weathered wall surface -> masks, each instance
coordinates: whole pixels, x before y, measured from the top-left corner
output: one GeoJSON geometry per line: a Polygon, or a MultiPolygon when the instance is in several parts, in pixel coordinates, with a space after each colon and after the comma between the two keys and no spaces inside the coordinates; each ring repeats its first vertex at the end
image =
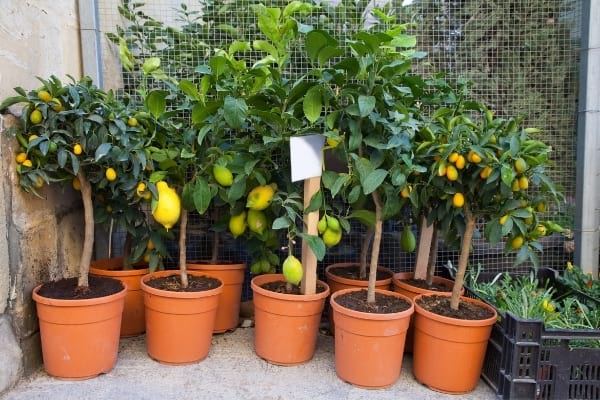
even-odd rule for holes
{"type": "MultiPolygon", "coordinates": [[[[74,275],[81,246],[82,228],[82,216],[79,198],[71,189],[63,189],[57,185],[42,189],[43,200],[20,190],[14,162],[16,141],[5,133],[18,120],[10,114],[0,115],[0,174],[3,183],[0,187],[0,348],[0,393],[11,387],[22,375],[39,367],[41,362],[37,319],[31,293],[35,285],[52,278],[74,275]]],[[[29,0],[3,2],[0,11],[0,101],[15,94],[13,88],[19,86],[28,89],[36,88],[40,84],[36,76],[44,78],[54,75],[65,81],[68,74],[77,79],[82,76],[77,1],[29,0]]]]}

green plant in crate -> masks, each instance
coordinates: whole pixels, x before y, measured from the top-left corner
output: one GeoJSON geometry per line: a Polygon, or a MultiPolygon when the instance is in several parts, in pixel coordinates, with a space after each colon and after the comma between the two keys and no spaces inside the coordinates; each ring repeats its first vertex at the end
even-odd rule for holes
{"type": "MultiPolygon", "coordinates": [[[[15,103],[24,103],[21,125],[12,130],[18,141],[19,151],[16,157],[20,187],[39,196],[43,185],[57,182],[68,185],[81,192],[84,209],[85,234],[79,268],[78,286],[80,291],[87,291],[89,286],[88,275],[94,240],[94,219],[93,196],[110,195],[116,197],[129,190],[132,181],[136,181],[146,166],[147,160],[143,147],[144,141],[127,123],[129,111],[111,92],[106,92],[96,87],[89,77],[63,84],[57,77],[53,76],[48,79],[40,79],[41,87],[36,90],[27,91],[16,87],[17,96],[6,99],[0,106],[0,111],[15,103]]],[[[129,204],[116,203],[111,206],[113,212],[125,212],[129,204]]]]}

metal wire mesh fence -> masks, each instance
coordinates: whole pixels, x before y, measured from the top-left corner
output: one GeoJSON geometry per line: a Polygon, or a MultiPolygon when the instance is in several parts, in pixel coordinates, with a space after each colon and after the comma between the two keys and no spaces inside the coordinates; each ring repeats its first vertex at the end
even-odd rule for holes
{"type": "MultiPolygon", "coordinates": [[[[319,10],[302,20],[302,24],[325,27],[341,39],[369,21],[367,12],[373,5],[392,4],[400,21],[414,23],[412,30],[418,37],[418,49],[429,53],[420,67],[424,73],[444,70],[450,78],[468,78],[474,82],[473,93],[499,115],[505,117],[525,115],[527,124],[543,129],[540,138],[553,147],[553,167],[549,174],[563,190],[568,202],[548,208],[548,217],[573,230],[574,215],[577,82],[581,24],[581,0],[372,0],[313,0],[321,6],[319,10]]],[[[111,78],[112,84],[130,92],[136,87],[138,77],[121,69],[118,64],[117,36],[126,38],[138,57],[160,56],[164,70],[181,78],[191,78],[196,69],[215,48],[222,48],[235,39],[252,41],[258,32],[251,5],[260,1],[246,0],[149,0],[144,3],[125,0],[101,0],[97,3],[104,41],[105,80],[111,78]]],[[[413,270],[414,255],[402,251],[398,239],[403,226],[390,220],[386,226],[379,263],[396,271],[413,270]]],[[[503,246],[490,247],[475,237],[471,263],[483,263],[486,270],[503,271],[512,267],[513,258],[503,255],[503,246]]],[[[544,253],[541,258],[544,265],[561,269],[571,257],[572,245],[568,234],[544,237],[544,253]]],[[[200,259],[205,257],[210,247],[210,221],[205,216],[194,216],[190,230],[189,259],[200,259]]],[[[329,252],[321,267],[334,262],[356,261],[364,230],[357,224],[342,243],[329,252]]],[[[225,240],[222,246],[223,256],[248,262],[243,247],[232,240],[225,240]]],[[[299,52],[292,57],[290,73],[301,73],[306,67],[304,56],[299,52]]],[[[438,260],[440,265],[448,260],[457,261],[457,251],[440,246],[438,260]]],[[[266,6],[282,6],[288,2],[278,0],[263,0],[266,6]]]]}

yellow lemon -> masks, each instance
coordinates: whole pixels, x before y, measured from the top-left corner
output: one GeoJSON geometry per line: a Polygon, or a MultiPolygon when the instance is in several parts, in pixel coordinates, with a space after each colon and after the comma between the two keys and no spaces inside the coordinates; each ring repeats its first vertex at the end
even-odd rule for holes
{"type": "Polygon", "coordinates": [[[79,179],[76,177],[75,176],[72,180],[72,185],[73,189],[79,191],[81,189],[81,185],[79,179]]]}
{"type": "Polygon", "coordinates": [[[139,182],[136,188],[136,195],[141,198],[143,198],[146,191],[146,184],[143,182],[139,182]]]}
{"type": "Polygon", "coordinates": [[[27,158],[27,154],[23,152],[19,152],[15,157],[15,161],[19,164],[22,164],[27,158]]]}
{"type": "Polygon", "coordinates": [[[524,238],[520,235],[517,235],[519,236],[516,236],[512,239],[511,244],[512,249],[516,250],[517,249],[521,248],[524,242],[524,238]]]}
{"type": "Polygon", "coordinates": [[[475,164],[477,164],[481,162],[482,160],[481,156],[477,153],[474,151],[472,150],[468,153],[467,160],[475,164]]]}
{"type": "Polygon", "coordinates": [[[33,134],[29,136],[28,141],[29,142],[31,142],[37,138],[39,137],[35,134],[33,134]]]}
{"type": "Polygon", "coordinates": [[[268,226],[267,218],[263,212],[258,210],[250,209],[247,214],[246,220],[250,231],[260,234],[262,234],[268,226]]]}
{"type": "Polygon", "coordinates": [[[454,194],[452,201],[454,207],[456,208],[460,208],[464,206],[465,201],[464,196],[462,193],[458,192],[454,194]]]}
{"type": "Polygon", "coordinates": [[[231,186],[233,182],[233,175],[231,171],[227,167],[219,165],[213,165],[213,175],[216,181],[221,185],[225,187],[231,186]]]}
{"type": "Polygon", "coordinates": [[[446,169],[446,176],[448,180],[452,181],[456,181],[458,178],[458,172],[454,165],[448,165],[446,169]]]}
{"type": "Polygon", "coordinates": [[[81,145],[77,143],[73,147],[73,152],[75,155],[79,155],[82,154],[83,150],[81,145]]]}
{"type": "Polygon", "coordinates": [[[465,158],[463,155],[459,155],[455,163],[455,167],[459,170],[461,170],[465,168],[466,162],[465,158]]]}
{"type": "Polygon", "coordinates": [[[487,179],[490,175],[492,171],[492,168],[488,166],[485,166],[480,172],[479,176],[483,179],[487,179]]]}
{"type": "Polygon", "coordinates": [[[339,145],[340,141],[330,137],[327,137],[326,139],[327,145],[331,147],[331,148],[335,148],[339,145]]]}
{"type": "Polygon", "coordinates": [[[406,186],[401,190],[400,194],[402,198],[407,198],[409,197],[411,192],[412,192],[412,186],[408,185],[410,186],[406,186]]]}
{"type": "Polygon", "coordinates": [[[33,185],[34,187],[38,189],[42,187],[44,184],[44,180],[41,176],[37,176],[36,182],[33,185]]]}
{"type": "Polygon", "coordinates": [[[173,227],[179,219],[181,212],[181,200],[175,189],[169,187],[165,181],[159,181],[156,185],[158,192],[158,199],[152,201],[152,214],[155,220],[167,229],[167,230],[173,227]]]}
{"type": "Polygon", "coordinates": [[[528,178],[525,176],[521,176],[518,181],[519,188],[522,190],[524,190],[528,189],[529,183],[528,178]]]}
{"type": "Polygon", "coordinates": [[[151,239],[149,239],[146,246],[147,250],[151,250],[155,249],[155,245],[151,239]]]}
{"type": "Polygon", "coordinates": [[[295,285],[299,284],[301,280],[303,275],[303,271],[301,262],[293,255],[290,255],[284,260],[282,268],[284,277],[286,281],[295,285]]]}
{"type": "Polygon", "coordinates": [[[58,98],[52,98],[51,101],[51,107],[55,112],[59,112],[63,110],[64,109],[62,105],[62,104],[58,98]]]}
{"type": "Polygon", "coordinates": [[[514,179],[511,186],[513,192],[517,192],[520,191],[519,181],[518,179],[514,179]]]}
{"type": "Polygon", "coordinates": [[[503,215],[500,219],[499,221],[501,225],[503,225],[507,222],[508,218],[508,215],[503,215]]]}
{"type": "Polygon", "coordinates": [[[132,117],[130,117],[127,122],[128,125],[132,127],[134,127],[138,125],[138,122],[136,118],[132,117]]]}
{"type": "Polygon", "coordinates": [[[236,238],[244,233],[247,227],[246,218],[246,212],[244,211],[237,215],[230,217],[228,227],[234,238],[236,238]]]}
{"type": "Polygon", "coordinates": [[[449,162],[454,163],[458,160],[459,156],[460,155],[456,152],[452,152],[454,153],[451,153],[448,159],[449,162]]]}
{"type": "Polygon", "coordinates": [[[22,164],[23,166],[31,168],[32,166],[32,161],[28,159],[26,159],[22,162],[21,166],[22,164]]]}
{"type": "Polygon", "coordinates": [[[41,90],[37,92],[37,95],[39,99],[45,102],[48,102],[52,100],[52,96],[51,95],[48,91],[45,90],[41,90]]]}
{"type": "Polygon", "coordinates": [[[38,124],[42,121],[43,117],[42,112],[38,109],[36,109],[32,111],[29,117],[30,121],[34,124],[38,124]]]}
{"type": "Polygon", "coordinates": [[[546,203],[542,201],[536,204],[536,210],[539,212],[545,212],[546,210],[546,203]]]}
{"type": "Polygon", "coordinates": [[[528,167],[527,164],[523,158],[517,158],[514,162],[514,167],[516,172],[518,173],[522,173],[526,171],[528,167]]]}
{"type": "Polygon", "coordinates": [[[113,181],[117,178],[117,174],[115,170],[111,167],[108,167],[105,172],[105,176],[108,181],[113,181]]]}
{"type": "Polygon", "coordinates": [[[336,230],[329,228],[328,227],[322,235],[322,239],[323,241],[327,247],[332,247],[336,245],[341,241],[342,235],[342,231],[340,230],[336,230]]]}
{"type": "Polygon", "coordinates": [[[263,186],[258,186],[252,189],[248,195],[246,207],[252,210],[260,211],[266,209],[271,203],[275,190],[274,185],[261,185],[263,186]]]}

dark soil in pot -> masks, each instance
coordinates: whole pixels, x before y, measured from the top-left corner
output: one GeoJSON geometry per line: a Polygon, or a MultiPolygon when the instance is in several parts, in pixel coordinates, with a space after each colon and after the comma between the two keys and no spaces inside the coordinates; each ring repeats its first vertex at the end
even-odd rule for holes
{"type": "MultiPolygon", "coordinates": [[[[266,290],[278,293],[286,294],[301,295],[300,288],[299,286],[291,285],[291,290],[288,290],[286,281],[272,281],[274,282],[269,282],[262,285],[260,287],[266,290]]],[[[316,293],[320,293],[325,291],[326,289],[324,286],[317,284],[316,293]]]]}
{"type": "Polygon", "coordinates": [[[426,280],[420,279],[402,279],[401,281],[411,286],[416,287],[421,289],[425,289],[433,291],[446,292],[451,292],[452,288],[442,283],[436,282],[432,282],[431,285],[428,285],[426,280]]]}
{"type": "Polygon", "coordinates": [[[433,313],[443,316],[465,320],[484,320],[494,316],[493,312],[487,308],[478,306],[478,305],[464,301],[460,301],[458,310],[451,309],[450,304],[450,297],[446,296],[438,296],[433,295],[429,296],[424,296],[417,300],[417,304],[423,308],[433,313]]]}
{"type": "Polygon", "coordinates": [[[367,302],[367,290],[362,290],[358,291],[354,291],[340,295],[335,298],[335,302],[346,308],[356,311],[370,313],[384,314],[401,312],[411,308],[411,303],[403,299],[393,296],[387,295],[380,293],[375,293],[375,303],[371,304],[367,302]]]}
{"type": "Polygon", "coordinates": [[[178,292],[197,292],[210,290],[218,287],[222,284],[220,280],[206,276],[198,276],[188,275],[188,288],[181,288],[181,280],[179,274],[172,275],[163,277],[153,278],[145,282],[146,285],[156,289],[178,292]]]}
{"type": "Polygon", "coordinates": [[[48,298],[66,300],[73,300],[88,299],[104,297],[120,292],[123,288],[123,284],[119,280],[103,277],[97,277],[89,276],[89,288],[82,288],[77,286],[78,278],[67,278],[49,282],[43,284],[38,292],[39,295],[48,298]]]}
{"type": "MultiPolygon", "coordinates": [[[[360,267],[358,264],[354,266],[334,267],[329,269],[329,273],[339,277],[349,279],[356,280],[360,280],[360,267]]],[[[379,280],[383,280],[392,278],[393,274],[391,271],[389,271],[378,269],[376,279],[379,280]]],[[[368,271],[366,277],[361,280],[368,281],[368,271]]]]}

